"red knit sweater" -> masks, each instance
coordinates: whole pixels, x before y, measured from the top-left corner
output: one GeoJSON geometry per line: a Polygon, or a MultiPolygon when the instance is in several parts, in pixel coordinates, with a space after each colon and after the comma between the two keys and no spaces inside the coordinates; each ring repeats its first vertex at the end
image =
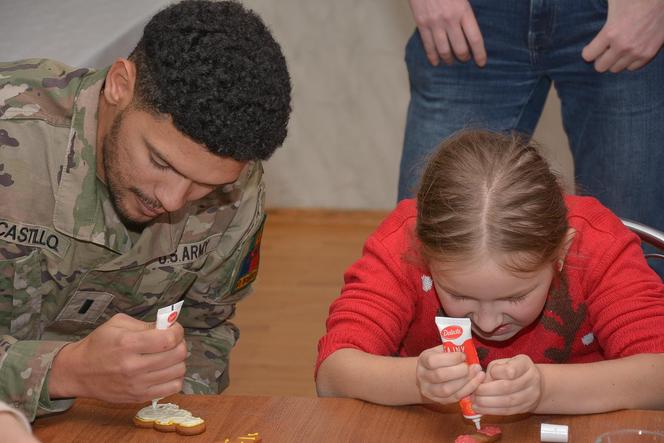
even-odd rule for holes
{"type": "MultiPolygon", "coordinates": [[[[485,367],[492,360],[526,353],[535,363],[589,362],[643,353],[664,352],[664,286],[660,278],[647,265],[637,236],[624,227],[618,218],[592,197],[567,196],[569,223],[577,232],[566,258],[563,277],[554,282],[542,314],[537,321],[508,341],[494,342],[475,339],[481,363],[485,367]]],[[[439,345],[440,339],[433,319],[441,306],[434,288],[422,282],[430,275],[428,269],[417,260],[414,231],[416,216],[415,200],[407,200],[400,203],[365,243],[362,257],[350,267],[344,275],[345,283],[339,298],[332,303],[326,325],[328,333],[319,340],[316,368],[333,352],[342,348],[355,348],[371,354],[390,356],[416,356],[426,349],[439,345]]]]}

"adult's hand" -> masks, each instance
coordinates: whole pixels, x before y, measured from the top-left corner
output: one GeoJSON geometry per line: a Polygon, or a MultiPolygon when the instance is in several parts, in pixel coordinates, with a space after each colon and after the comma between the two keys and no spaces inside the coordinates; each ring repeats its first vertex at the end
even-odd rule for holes
{"type": "Polygon", "coordinates": [[[597,35],[582,51],[582,57],[588,62],[594,62],[595,69],[599,72],[609,71],[615,73],[621,72],[625,69],[632,71],[642,67],[653,59],[664,43],[664,0],[608,0],[608,14],[606,23],[597,35]]]}
{"type": "Polygon", "coordinates": [[[140,402],[173,394],[181,390],[186,368],[185,361],[187,352],[183,328],[177,323],[164,330],[155,329],[154,324],[144,322],[123,314],[117,314],[82,340],[64,346],[54,360],[49,379],[49,395],[53,398],[80,397],[89,397],[112,402],[140,402]]]}
{"type": "Polygon", "coordinates": [[[411,10],[422,40],[427,57],[432,65],[437,66],[441,57],[447,65],[452,64],[455,57],[460,61],[465,62],[473,58],[478,66],[483,67],[486,63],[487,57],[482,35],[472,9],[467,0],[409,0],[411,10]]]}

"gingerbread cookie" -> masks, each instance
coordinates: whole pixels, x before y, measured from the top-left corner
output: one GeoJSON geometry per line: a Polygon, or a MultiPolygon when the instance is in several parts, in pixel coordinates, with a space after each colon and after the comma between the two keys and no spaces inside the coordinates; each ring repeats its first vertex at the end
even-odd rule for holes
{"type": "Polygon", "coordinates": [[[182,435],[197,435],[203,433],[207,427],[203,418],[195,417],[188,411],[180,408],[176,405],[171,403],[162,403],[155,406],[148,406],[138,411],[133,420],[134,425],[141,428],[153,428],[162,432],[176,432],[182,435]]]}
{"type": "Polygon", "coordinates": [[[473,434],[459,436],[455,439],[455,443],[488,443],[495,442],[500,440],[502,436],[502,431],[499,427],[495,426],[483,426],[480,430],[473,434]]]}

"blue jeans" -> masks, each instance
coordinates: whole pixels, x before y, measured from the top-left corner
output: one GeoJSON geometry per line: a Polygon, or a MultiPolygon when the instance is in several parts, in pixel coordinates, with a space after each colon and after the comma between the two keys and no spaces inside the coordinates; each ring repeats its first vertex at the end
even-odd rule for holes
{"type": "MultiPolygon", "coordinates": [[[[552,82],[560,98],[564,127],[574,159],[577,193],[596,197],[619,216],[639,221],[664,231],[664,64],[664,49],[644,68],[634,72],[598,73],[581,56],[582,49],[594,38],[606,21],[607,9],[606,0],[470,0],[482,33],[488,56],[488,63],[482,70],[472,62],[434,67],[427,61],[418,31],[411,37],[405,50],[411,88],[399,182],[399,200],[414,195],[426,158],[445,137],[462,128],[479,127],[500,131],[516,130],[532,135],[552,82]]],[[[660,261],[658,272],[664,276],[664,261],[660,261]]]]}

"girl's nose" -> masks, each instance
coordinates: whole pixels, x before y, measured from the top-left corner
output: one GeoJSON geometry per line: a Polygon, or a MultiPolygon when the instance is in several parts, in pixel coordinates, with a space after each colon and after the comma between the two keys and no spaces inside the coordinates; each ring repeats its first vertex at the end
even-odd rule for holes
{"type": "Polygon", "coordinates": [[[502,313],[494,309],[494,307],[486,303],[481,303],[477,312],[473,316],[472,320],[476,327],[480,329],[483,333],[489,334],[502,324],[502,313]]]}

